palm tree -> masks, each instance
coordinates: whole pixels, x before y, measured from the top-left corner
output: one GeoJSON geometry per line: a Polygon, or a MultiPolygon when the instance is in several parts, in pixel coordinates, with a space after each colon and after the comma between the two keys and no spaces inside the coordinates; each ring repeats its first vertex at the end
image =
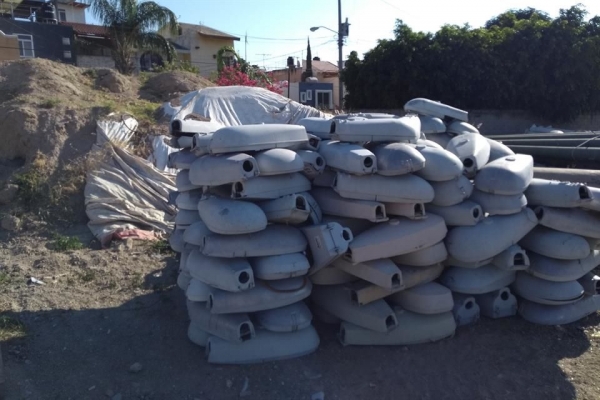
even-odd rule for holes
{"type": "Polygon", "coordinates": [[[156,32],[164,28],[176,34],[178,27],[177,18],[171,10],[152,1],[124,0],[86,0],[91,6],[92,14],[107,28],[112,44],[112,56],[118,71],[125,74],[131,74],[134,70],[134,56],[137,50],[152,50],[166,55],[168,62],[172,62],[175,52],[172,43],[156,32]]]}

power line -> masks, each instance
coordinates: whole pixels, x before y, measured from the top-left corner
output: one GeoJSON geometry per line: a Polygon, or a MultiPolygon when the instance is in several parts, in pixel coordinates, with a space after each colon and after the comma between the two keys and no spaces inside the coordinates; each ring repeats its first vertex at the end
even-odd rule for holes
{"type": "MultiPolygon", "coordinates": [[[[267,58],[264,59],[263,62],[266,61],[275,59],[303,52],[306,49],[304,48],[301,49],[296,51],[290,52],[283,54],[267,58]]],[[[334,40],[328,40],[328,41],[318,44],[314,46],[311,46],[311,49],[317,48],[333,42],[334,40]]],[[[256,63],[255,61],[254,64],[256,63]]]]}

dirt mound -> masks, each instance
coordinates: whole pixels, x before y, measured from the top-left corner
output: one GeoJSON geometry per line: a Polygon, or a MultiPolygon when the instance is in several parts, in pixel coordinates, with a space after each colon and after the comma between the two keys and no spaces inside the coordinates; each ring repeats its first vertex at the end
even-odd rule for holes
{"type": "Polygon", "coordinates": [[[100,88],[104,88],[108,90],[113,93],[123,93],[131,89],[131,83],[129,79],[123,75],[114,70],[110,69],[96,69],[97,76],[96,81],[96,86],[100,88]]]}
{"type": "Polygon", "coordinates": [[[139,94],[144,98],[155,101],[168,101],[185,93],[203,88],[215,86],[212,82],[194,73],[182,71],[173,71],[156,74],[150,77],[143,86],[139,94]]]}
{"type": "Polygon", "coordinates": [[[18,201],[0,207],[0,214],[16,214],[29,210],[38,215],[44,212],[51,218],[57,216],[56,207],[60,208],[77,217],[82,216],[83,202],[83,185],[91,149],[96,140],[95,132],[97,119],[113,112],[133,115],[146,128],[145,132],[137,131],[140,136],[147,132],[153,132],[155,121],[153,114],[161,104],[139,99],[137,78],[124,76],[114,71],[99,69],[84,69],[43,59],[32,59],[0,63],[0,185],[1,189],[7,182],[19,185],[18,201]]]}
{"type": "Polygon", "coordinates": [[[32,59],[22,60],[0,64],[0,104],[26,95],[30,100],[39,99],[49,99],[62,97],[71,99],[82,96],[90,87],[90,79],[83,74],[83,70],[74,66],[59,63],[44,59],[32,59]]]}

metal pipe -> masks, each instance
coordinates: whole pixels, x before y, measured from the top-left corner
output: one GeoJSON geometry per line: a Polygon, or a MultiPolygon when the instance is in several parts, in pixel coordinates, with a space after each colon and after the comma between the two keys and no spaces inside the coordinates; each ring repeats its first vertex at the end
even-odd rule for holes
{"type": "Polygon", "coordinates": [[[511,145],[506,145],[516,153],[528,154],[534,157],[576,161],[600,161],[600,148],[582,148],[551,146],[533,146],[511,145]]]}
{"type": "Polygon", "coordinates": [[[508,146],[515,145],[538,146],[546,146],[569,147],[594,148],[600,147],[600,138],[594,139],[581,138],[577,139],[568,139],[515,139],[505,140],[501,142],[508,146]]]}
{"type": "Polygon", "coordinates": [[[571,132],[573,133],[557,134],[543,134],[529,133],[517,134],[495,135],[483,135],[489,138],[501,141],[511,139],[534,139],[549,138],[553,139],[568,138],[589,138],[593,137],[600,136],[600,132],[571,132]]]}
{"type": "Polygon", "coordinates": [[[552,180],[558,180],[562,181],[583,183],[593,187],[600,187],[600,171],[596,170],[565,168],[556,168],[534,167],[534,177],[537,178],[552,180]]]}

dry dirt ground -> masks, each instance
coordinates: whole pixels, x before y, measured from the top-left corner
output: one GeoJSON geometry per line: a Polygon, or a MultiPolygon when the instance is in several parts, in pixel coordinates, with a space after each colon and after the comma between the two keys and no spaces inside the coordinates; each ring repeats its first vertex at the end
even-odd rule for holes
{"type": "Polygon", "coordinates": [[[68,235],[78,235],[88,249],[64,252],[53,250],[55,241],[50,237],[22,234],[17,237],[4,235],[0,249],[0,304],[4,316],[21,323],[14,337],[2,341],[7,399],[194,399],[213,400],[238,398],[247,378],[249,399],[310,399],[313,394],[323,391],[326,399],[597,399],[600,395],[600,316],[595,315],[566,327],[543,327],[527,323],[517,317],[499,320],[483,320],[471,327],[459,328],[454,338],[431,344],[407,347],[343,347],[337,342],[334,327],[317,323],[322,342],[316,353],[299,359],[248,366],[210,366],[204,359],[203,349],[186,340],[187,314],[183,294],[176,285],[177,261],[172,253],[161,254],[157,246],[121,244],[99,251],[84,225],[67,231],[68,235]],[[46,285],[26,284],[30,276],[41,279],[46,285]],[[129,370],[133,363],[140,363],[143,369],[135,374],[129,370]]]}
{"type": "Polygon", "coordinates": [[[0,190],[8,181],[20,184],[19,198],[0,208],[0,217],[15,216],[23,222],[19,232],[0,231],[0,338],[6,399],[146,399],[217,400],[244,397],[250,399],[309,399],[321,391],[326,399],[600,399],[600,315],[594,315],[566,327],[545,327],[529,324],[517,317],[494,321],[485,319],[473,326],[459,328],[454,338],[431,344],[407,347],[343,347],[337,342],[335,327],[316,323],[322,342],[316,353],[299,359],[248,366],[215,366],[205,362],[203,349],[187,341],[187,318],[184,295],[175,284],[178,265],[175,255],[160,246],[137,242],[119,243],[108,249],[100,249],[85,224],[81,187],[91,144],[95,118],[110,111],[123,111],[135,114],[149,133],[156,129],[153,112],[158,105],[175,94],[210,84],[182,73],[158,75],[146,79],[124,77],[110,72],[84,70],[43,60],[29,60],[0,66],[0,190]],[[138,362],[142,369],[134,373],[129,368],[138,362]],[[46,284],[29,283],[33,277],[46,284]]]}

